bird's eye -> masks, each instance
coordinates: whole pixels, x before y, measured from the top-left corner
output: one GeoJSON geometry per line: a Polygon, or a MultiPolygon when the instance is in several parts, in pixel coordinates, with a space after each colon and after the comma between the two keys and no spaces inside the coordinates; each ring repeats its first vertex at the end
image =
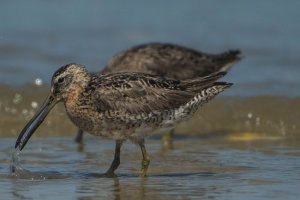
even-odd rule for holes
{"type": "Polygon", "coordinates": [[[64,81],[64,77],[60,77],[57,82],[60,83],[62,83],[64,81]]]}

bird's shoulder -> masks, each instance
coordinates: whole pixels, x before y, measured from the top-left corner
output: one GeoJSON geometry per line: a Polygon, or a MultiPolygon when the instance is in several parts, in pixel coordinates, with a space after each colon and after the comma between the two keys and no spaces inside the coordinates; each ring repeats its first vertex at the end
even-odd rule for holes
{"type": "Polygon", "coordinates": [[[87,88],[86,92],[90,97],[96,107],[96,111],[102,112],[109,110],[121,110],[130,113],[148,113],[154,110],[165,110],[180,106],[188,101],[194,94],[182,87],[181,82],[177,80],[165,79],[159,77],[141,73],[128,72],[126,73],[116,73],[103,75],[99,74],[92,76],[87,88]]]}

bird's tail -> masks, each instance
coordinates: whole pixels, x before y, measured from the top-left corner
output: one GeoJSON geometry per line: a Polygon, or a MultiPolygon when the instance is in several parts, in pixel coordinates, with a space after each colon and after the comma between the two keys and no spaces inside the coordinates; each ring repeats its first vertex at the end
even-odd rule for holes
{"type": "Polygon", "coordinates": [[[218,72],[204,77],[200,77],[183,81],[182,80],[181,85],[185,90],[190,91],[192,91],[196,93],[200,93],[203,90],[210,87],[216,86],[220,87],[219,86],[223,87],[229,85],[229,86],[233,85],[231,83],[221,82],[215,82],[219,79],[226,75],[226,72],[218,72]]]}
{"type": "Polygon", "coordinates": [[[226,89],[233,85],[232,83],[222,82],[216,82],[212,85],[202,90],[196,95],[194,97],[189,103],[192,104],[194,104],[194,107],[198,107],[201,106],[206,103],[212,99],[217,95],[222,92],[226,89]]]}
{"type": "Polygon", "coordinates": [[[191,117],[193,113],[195,113],[199,108],[200,107],[211,100],[217,95],[221,92],[228,88],[232,85],[232,83],[220,82],[214,82],[209,86],[197,92],[192,99],[184,105],[175,110],[175,115],[174,115],[178,120],[182,119],[180,118],[191,117]]]}
{"type": "Polygon", "coordinates": [[[226,72],[230,69],[232,65],[242,59],[241,55],[241,51],[239,50],[230,50],[223,53],[216,55],[213,56],[213,62],[217,63],[218,66],[220,66],[219,72],[226,72]]]}

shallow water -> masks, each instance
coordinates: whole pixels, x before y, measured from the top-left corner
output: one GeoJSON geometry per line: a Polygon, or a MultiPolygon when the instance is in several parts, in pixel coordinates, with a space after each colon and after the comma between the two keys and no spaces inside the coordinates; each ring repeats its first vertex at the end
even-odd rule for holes
{"type": "Polygon", "coordinates": [[[300,180],[299,148],[300,124],[300,93],[299,86],[300,82],[299,37],[300,30],[299,21],[299,1],[242,1],[230,0],[223,2],[210,0],[184,2],[179,0],[169,1],[153,1],[145,3],[135,0],[117,3],[111,0],[93,1],[63,1],[37,1],[19,2],[1,1],[0,12],[1,23],[0,30],[0,199],[176,199],[266,199],[298,199],[300,180]],[[14,142],[16,137],[27,121],[31,118],[47,95],[52,74],[59,67],[71,62],[83,63],[90,71],[100,71],[112,55],[133,45],[152,41],[170,42],[184,45],[207,52],[216,53],[234,48],[242,49],[243,59],[233,67],[223,80],[233,82],[234,86],[223,93],[207,105],[188,122],[180,125],[175,130],[177,138],[174,144],[174,150],[163,150],[158,135],[151,138],[146,144],[151,156],[151,160],[148,178],[138,178],[141,155],[137,147],[128,143],[123,148],[121,165],[117,172],[118,178],[106,178],[100,176],[109,166],[113,156],[114,142],[86,136],[86,145],[78,147],[73,141],[76,129],[69,121],[61,105],[53,110],[22,152],[15,159],[21,159],[14,174],[10,174],[14,142]]]}
{"type": "Polygon", "coordinates": [[[116,172],[118,176],[114,178],[106,178],[100,175],[108,168],[113,156],[114,142],[87,136],[84,147],[79,147],[73,142],[73,138],[69,137],[58,138],[52,137],[48,138],[33,139],[21,154],[19,167],[14,174],[9,175],[9,166],[11,159],[13,139],[1,139],[0,145],[1,149],[0,188],[1,199],[91,199],[198,199],[202,197],[206,199],[297,199],[300,194],[299,190],[300,184],[300,144],[293,139],[268,139],[251,141],[233,140],[227,138],[209,139],[198,137],[189,138],[185,137],[176,139],[174,145],[175,150],[164,150],[160,144],[160,140],[154,139],[148,139],[146,145],[151,157],[151,161],[147,178],[138,177],[141,156],[138,147],[126,142],[121,151],[121,165],[116,172]]]}
{"type": "Polygon", "coordinates": [[[0,189],[1,199],[148,199],[197,199],[201,197],[205,199],[298,199],[300,182],[300,139],[299,113],[300,99],[295,97],[261,96],[244,98],[224,96],[215,99],[203,107],[191,120],[178,126],[175,130],[176,136],[173,150],[167,150],[163,148],[159,136],[154,136],[146,141],[146,145],[151,157],[149,172],[149,177],[145,178],[138,177],[141,158],[140,151],[137,146],[127,143],[122,147],[121,162],[116,178],[105,178],[102,173],[107,170],[113,157],[114,142],[86,135],[84,146],[75,144],[74,139],[76,129],[69,121],[61,105],[52,111],[21,153],[14,158],[14,166],[11,168],[14,143],[18,133],[35,112],[42,102],[48,90],[46,86],[27,85],[20,89],[14,89],[8,86],[4,86],[0,88],[1,99],[0,104],[0,189]]]}

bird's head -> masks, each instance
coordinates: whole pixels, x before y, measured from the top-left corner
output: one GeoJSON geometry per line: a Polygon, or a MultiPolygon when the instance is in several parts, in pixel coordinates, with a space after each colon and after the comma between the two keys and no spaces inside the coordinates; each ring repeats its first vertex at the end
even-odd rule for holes
{"type": "Polygon", "coordinates": [[[71,91],[78,90],[84,86],[88,82],[89,78],[89,74],[83,65],[76,64],[71,63],[60,68],[54,73],[52,77],[50,93],[42,105],[37,112],[33,117],[27,124],[23,129],[19,135],[15,145],[15,148],[23,149],[30,138],[34,132],[44,120],[52,108],[60,101],[66,101],[69,95],[73,95],[71,91]]]}

